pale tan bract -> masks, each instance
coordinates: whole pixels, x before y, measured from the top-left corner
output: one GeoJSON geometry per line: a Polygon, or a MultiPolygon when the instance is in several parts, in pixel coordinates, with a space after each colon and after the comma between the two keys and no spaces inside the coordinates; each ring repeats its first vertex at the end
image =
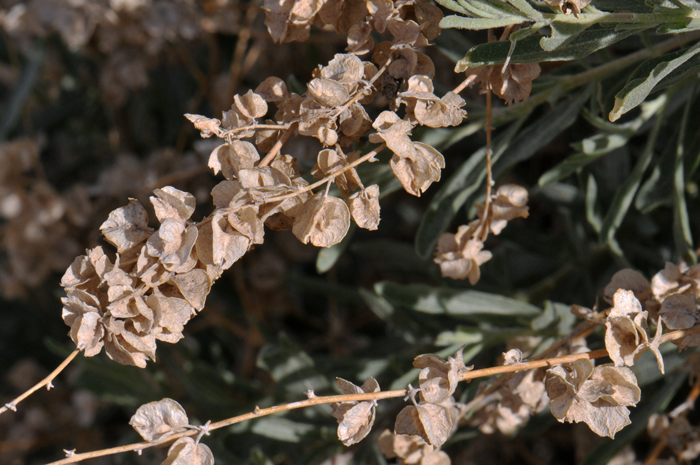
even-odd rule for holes
{"type": "Polygon", "coordinates": [[[419,436],[429,444],[438,448],[444,444],[451,435],[459,417],[459,410],[456,406],[453,398],[451,397],[439,404],[426,402],[422,402],[405,407],[397,416],[394,431],[395,434],[404,434],[408,435],[419,436]]]}
{"type": "Polygon", "coordinates": [[[450,357],[446,360],[434,354],[423,354],[416,357],[413,363],[414,367],[421,369],[419,376],[420,396],[424,401],[432,403],[440,403],[445,401],[453,395],[459,382],[459,375],[467,372],[474,368],[473,366],[465,367],[462,356],[462,351],[461,349],[456,352],[454,357],[450,357]]]}
{"type": "Polygon", "coordinates": [[[480,277],[480,266],[492,257],[491,252],[483,250],[483,242],[471,238],[474,230],[474,225],[463,225],[458,228],[457,234],[443,233],[440,237],[438,241],[436,256],[434,261],[440,265],[442,276],[454,279],[464,279],[469,278],[471,285],[476,284],[480,277]]]}
{"type": "Polygon", "coordinates": [[[638,271],[627,268],[617,271],[612,277],[609,284],[604,288],[604,295],[609,302],[612,302],[613,296],[618,289],[622,289],[632,291],[638,299],[644,294],[646,294],[652,289],[649,280],[638,271]]]}
{"type": "Polygon", "coordinates": [[[467,78],[471,77],[473,82],[480,82],[483,89],[491,90],[495,94],[504,100],[508,105],[521,102],[529,97],[532,89],[532,81],[538,77],[541,69],[538,63],[529,63],[527,64],[509,64],[504,67],[501,65],[495,65],[486,67],[472,68],[466,70],[467,78]]]}
{"type": "Polygon", "coordinates": [[[374,230],[378,229],[380,218],[379,191],[379,186],[375,184],[359,191],[349,197],[346,202],[350,210],[353,219],[359,227],[370,230],[374,230]]]}
{"type": "MultiPolygon", "coordinates": [[[[375,419],[377,400],[359,402],[355,401],[348,402],[332,403],[333,415],[338,421],[338,437],[344,445],[349,446],[359,442],[367,436],[371,430],[375,419]]],[[[375,378],[369,377],[361,387],[359,387],[350,382],[337,377],[336,384],[344,394],[355,394],[375,392],[379,392],[380,388],[375,378]]]]}
{"type": "Polygon", "coordinates": [[[451,92],[440,98],[433,93],[433,84],[430,78],[426,76],[416,75],[409,78],[407,91],[399,93],[399,97],[406,105],[406,111],[409,118],[419,124],[435,128],[439,127],[458,126],[466,116],[466,112],[461,108],[467,104],[461,97],[451,92]]]}
{"type": "Polygon", "coordinates": [[[148,403],[139,407],[128,423],[139,433],[144,440],[151,442],[159,440],[185,430],[189,423],[187,415],[185,411],[179,403],[172,399],[166,398],[162,400],[148,403]]]}
{"type": "Polygon", "coordinates": [[[508,221],[518,218],[527,218],[529,215],[529,210],[527,206],[528,198],[528,193],[526,189],[520,186],[512,184],[507,184],[499,187],[495,194],[492,195],[489,205],[489,211],[485,219],[484,209],[484,205],[476,204],[478,216],[482,221],[487,221],[491,232],[496,235],[500,234],[507,225],[508,221]]]}
{"type": "Polygon", "coordinates": [[[613,297],[614,305],[609,314],[606,323],[605,344],[609,354],[616,366],[632,366],[645,350],[651,350],[656,358],[659,369],[663,374],[664,370],[663,359],[659,350],[660,339],[662,334],[662,326],[659,321],[654,339],[650,341],[647,332],[647,322],[648,312],[642,310],[641,304],[632,291],[618,289],[613,297]]]}
{"type": "Polygon", "coordinates": [[[391,158],[390,165],[395,175],[399,180],[406,191],[411,194],[419,197],[422,193],[426,191],[432,183],[440,180],[441,175],[441,171],[445,166],[444,157],[436,150],[432,146],[419,142],[413,142],[414,154],[412,157],[406,157],[396,154],[391,158]]]}
{"type": "Polygon", "coordinates": [[[108,219],[100,226],[100,230],[107,241],[114,245],[119,253],[123,253],[148,239],[153,232],[152,228],[148,227],[148,215],[144,207],[135,199],[129,199],[129,205],[119,208],[110,213],[108,219]]]}
{"type": "Polygon", "coordinates": [[[580,359],[567,366],[557,366],[547,370],[545,383],[550,402],[550,411],[559,422],[584,422],[598,435],[614,438],[615,434],[630,423],[628,406],[635,406],[640,399],[641,393],[636,378],[629,368],[604,365],[594,368],[592,360],[580,359]]]}
{"type": "Polygon", "coordinates": [[[346,204],[342,200],[327,195],[323,192],[319,192],[306,202],[302,214],[295,218],[292,233],[303,243],[310,243],[318,247],[330,247],[343,239],[347,233],[350,223],[350,213],[346,204]]]}
{"type": "Polygon", "coordinates": [[[197,442],[192,437],[182,437],[173,443],[169,449],[167,458],[160,465],[214,465],[214,458],[212,453],[208,446],[197,442]]]}
{"type": "Polygon", "coordinates": [[[194,124],[195,128],[200,131],[200,135],[204,138],[208,138],[212,136],[217,136],[222,133],[221,126],[221,121],[215,118],[208,118],[204,116],[195,114],[185,114],[184,116],[190,121],[194,124]]]}

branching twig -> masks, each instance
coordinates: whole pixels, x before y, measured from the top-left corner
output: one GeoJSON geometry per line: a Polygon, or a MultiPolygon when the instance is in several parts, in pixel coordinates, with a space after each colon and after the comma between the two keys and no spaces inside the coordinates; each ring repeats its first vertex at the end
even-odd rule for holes
{"type": "Polygon", "coordinates": [[[46,386],[49,390],[53,387],[52,382],[58,374],[60,374],[73,359],[77,356],[81,349],[76,348],[57,368],[41,381],[25,392],[10,402],[1,407],[0,408],[0,414],[1,414],[8,410],[16,411],[16,405],[44,386],[46,386]]]}
{"type": "Polygon", "coordinates": [[[269,203],[281,201],[298,196],[303,193],[308,192],[328,182],[343,173],[374,157],[382,150],[386,147],[386,143],[381,145],[359,158],[353,162],[323,178],[323,179],[292,193],[270,198],[264,203],[269,203]]]}

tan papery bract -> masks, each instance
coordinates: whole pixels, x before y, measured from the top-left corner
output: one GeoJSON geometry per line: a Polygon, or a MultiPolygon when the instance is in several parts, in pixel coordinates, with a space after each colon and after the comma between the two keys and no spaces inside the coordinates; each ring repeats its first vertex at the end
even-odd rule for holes
{"type": "Polygon", "coordinates": [[[609,314],[606,323],[605,344],[609,354],[616,366],[632,366],[643,352],[651,349],[657,360],[659,369],[663,374],[664,370],[663,359],[659,350],[662,327],[659,321],[654,339],[650,341],[647,332],[647,322],[648,312],[642,310],[641,304],[632,291],[618,289],[613,297],[614,305],[609,314]]]}
{"type": "Polygon", "coordinates": [[[212,453],[208,446],[197,442],[192,437],[182,437],[173,443],[169,449],[167,458],[160,465],[214,465],[214,458],[212,453]]]}
{"type": "Polygon", "coordinates": [[[187,415],[185,411],[179,403],[172,399],[165,398],[161,400],[148,403],[140,406],[132,417],[129,423],[139,434],[145,440],[151,442],[159,440],[185,430],[189,423],[187,415]]]}
{"type": "Polygon", "coordinates": [[[303,243],[310,243],[318,247],[329,247],[341,241],[347,233],[350,222],[350,213],[345,203],[341,200],[327,195],[323,192],[319,192],[306,202],[301,215],[295,218],[292,233],[303,243]]]}
{"type": "Polygon", "coordinates": [[[641,395],[635,376],[628,368],[603,365],[593,369],[593,361],[582,359],[574,362],[568,366],[557,366],[547,370],[545,381],[547,392],[550,398],[550,411],[559,422],[584,422],[598,435],[614,438],[615,434],[630,423],[628,406],[635,406],[641,395]]]}
{"type": "MultiPolygon", "coordinates": [[[[367,436],[371,430],[375,419],[377,402],[374,399],[369,401],[352,401],[348,402],[332,403],[333,415],[338,421],[338,437],[344,445],[349,446],[359,442],[367,436]]],[[[337,377],[336,384],[344,394],[355,394],[375,392],[379,392],[380,388],[377,382],[374,378],[370,377],[359,387],[350,382],[337,377]]]]}
{"type": "Polygon", "coordinates": [[[375,184],[359,191],[352,195],[346,200],[353,219],[359,227],[370,230],[376,230],[380,221],[379,186],[375,184]]]}

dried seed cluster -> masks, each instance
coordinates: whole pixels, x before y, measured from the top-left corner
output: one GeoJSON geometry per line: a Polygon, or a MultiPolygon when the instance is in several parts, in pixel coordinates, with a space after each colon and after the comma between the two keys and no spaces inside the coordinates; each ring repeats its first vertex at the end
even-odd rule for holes
{"type": "MultiPolygon", "coordinates": [[[[379,186],[364,186],[353,165],[359,163],[360,152],[344,151],[374,128],[369,141],[386,144],[394,153],[390,166],[409,194],[419,195],[438,179],[445,162],[441,154],[428,145],[411,141],[409,136],[413,126],[421,124],[437,127],[459,124],[465,116],[463,99],[451,93],[441,98],[433,94],[431,60],[414,50],[438,34],[439,9],[420,2],[348,3],[342,8],[372,8],[356,20],[381,32],[388,30],[395,40],[375,46],[373,62],[362,60],[354,54],[339,54],[325,66],[317,69],[303,96],[289,92],[281,78],[269,77],[254,91],[235,96],[232,106],[219,120],[197,115],[186,115],[204,137],[216,136],[226,141],[211,152],[208,166],[225,177],[211,192],[216,210],[199,224],[190,220],[196,204],[192,195],[171,187],[156,190],[151,198],[160,227],[152,231],[145,209],[135,200],[113,212],[101,228],[106,239],[118,249],[113,260],[99,246],[76,259],[61,280],[66,292],[63,315],[75,343],[90,357],[104,348],[109,357],[121,363],[144,367],[147,359],[155,359],[156,341],[177,342],[187,321],[203,308],[212,283],[254,245],[263,243],[265,226],[274,229],[290,229],[301,242],[327,248],[341,241],[349,229],[351,218],[362,228],[377,229],[380,219],[379,186]],[[279,151],[292,132],[316,138],[327,148],[320,151],[312,175],[338,187],[342,198],[330,196],[327,189],[313,193],[296,166],[295,159],[279,151]],[[402,120],[394,111],[385,111],[373,122],[364,109],[384,87],[392,88],[386,76],[401,80],[406,90],[394,95],[393,105],[405,104],[407,117],[402,120]],[[274,119],[264,120],[275,105],[274,119]]],[[[266,3],[268,22],[273,38],[291,40],[308,27],[308,20],[321,12],[310,2],[266,3]],[[280,17],[286,26],[282,33],[276,29],[280,17]]],[[[345,31],[337,22],[357,18],[340,10],[334,25],[345,31]]]]}
{"type": "Polygon", "coordinates": [[[495,193],[491,195],[489,201],[483,205],[476,205],[478,217],[467,225],[460,226],[456,234],[443,233],[438,240],[436,255],[434,261],[440,265],[442,276],[454,279],[469,279],[471,284],[476,284],[480,278],[480,266],[492,258],[492,254],[488,251],[483,250],[485,240],[490,232],[497,235],[504,229],[508,221],[519,217],[527,218],[529,214],[527,205],[528,197],[527,189],[516,185],[504,185],[499,187],[495,193]]]}

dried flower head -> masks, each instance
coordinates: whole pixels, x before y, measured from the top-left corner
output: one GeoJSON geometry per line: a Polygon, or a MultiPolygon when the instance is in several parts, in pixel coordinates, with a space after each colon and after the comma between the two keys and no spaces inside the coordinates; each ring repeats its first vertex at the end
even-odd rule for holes
{"type": "Polygon", "coordinates": [[[468,79],[471,78],[472,82],[480,82],[483,89],[492,91],[493,93],[501,98],[508,104],[518,103],[528,98],[532,89],[532,81],[538,77],[541,70],[539,64],[535,63],[530,63],[526,64],[509,64],[505,66],[499,65],[466,69],[466,75],[468,79]]]}
{"type": "Polygon", "coordinates": [[[483,251],[483,242],[472,238],[475,228],[471,225],[463,225],[458,228],[457,234],[443,233],[440,237],[438,241],[436,256],[434,261],[440,265],[442,276],[454,279],[464,279],[469,278],[471,285],[476,284],[480,277],[480,266],[487,261],[491,259],[492,255],[490,251],[483,251]]]}
{"type": "MultiPolygon", "coordinates": [[[[367,436],[371,430],[376,414],[376,400],[356,402],[355,401],[335,403],[331,404],[333,411],[333,416],[337,419],[339,424],[337,433],[339,438],[344,445],[349,446],[359,442],[367,436]]],[[[350,382],[337,377],[336,384],[344,394],[357,394],[364,393],[379,392],[380,388],[377,382],[374,378],[370,377],[359,387],[350,382]]]]}
{"type": "Polygon", "coordinates": [[[547,393],[550,399],[550,411],[559,422],[585,422],[595,434],[614,438],[614,434],[630,423],[628,406],[635,406],[640,399],[641,394],[636,378],[631,370],[625,367],[618,367],[603,365],[593,368],[593,361],[582,359],[565,366],[557,366],[547,370],[545,381],[547,393]]]}
{"type": "Polygon", "coordinates": [[[632,291],[618,289],[613,296],[614,305],[609,314],[606,323],[605,344],[609,354],[616,366],[632,366],[643,352],[651,349],[657,360],[659,369],[663,374],[664,370],[663,359],[659,350],[660,341],[662,330],[662,324],[658,324],[654,339],[650,341],[647,332],[647,322],[648,312],[642,310],[641,304],[632,291]]]}
{"type": "Polygon", "coordinates": [[[447,400],[453,395],[458,384],[460,375],[469,371],[474,367],[465,367],[463,360],[462,350],[460,349],[455,353],[454,357],[450,357],[446,360],[434,354],[423,354],[416,357],[413,363],[414,367],[421,369],[419,375],[420,395],[423,401],[434,403],[440,403],[447,400]]]}
{"type": "Polygon", "coordinates": [[[519,217],[523,218],[527,218],[529,214],[527,205],[528,199],[528,193],[526,189],[520,186],[509,184],[500,186],[489,202],[489,211],[486,215],[484,212],[484,205],[476,205],[479,218],[483,221],[487,221],[492,232],[497,236],[506,226],[508,221],[519,217]]]}

